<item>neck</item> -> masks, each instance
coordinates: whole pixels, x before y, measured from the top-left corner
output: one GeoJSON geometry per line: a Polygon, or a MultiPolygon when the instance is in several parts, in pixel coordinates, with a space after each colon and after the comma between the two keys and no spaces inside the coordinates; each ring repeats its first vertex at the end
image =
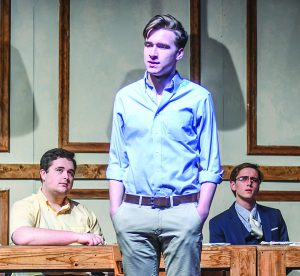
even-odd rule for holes
{"type": "Polygon", "coordinates": [[[55,195],[48,193],[42,189],[43,194],[44,194],[48,201],[55,210],[60,209],[65,203],[66,196],[64,195],[55,195]]]}
{"type": "Polygon", "coordinates": [[[254,200],[248,200],[250,201],[242,200],[237,198],[236,201],[238,204],[249,211],[251,211],[254,207],[256,203],[256,201],[254,200]]]}
{"type": "Polygon", "coordinates": [[[163,91],[168,85],[171,81],[175,74],[175,72],[172,74],[170,74],[166,76],[156,76],[149,74],[149,76],[156,90],[157,94],[161,95],[163,92],[163,91]]]}

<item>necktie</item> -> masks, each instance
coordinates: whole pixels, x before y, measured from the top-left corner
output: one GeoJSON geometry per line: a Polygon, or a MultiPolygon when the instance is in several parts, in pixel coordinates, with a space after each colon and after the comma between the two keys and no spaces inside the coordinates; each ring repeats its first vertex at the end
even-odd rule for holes
{"type": "Polygon", "coordinates": [[[264,236],[263,235],[262,227],[259,221],[255,220],[252,213],[250,213],[249,221],[251,229],[251,234],[255,236],[257,240],[258,239],[260,239],[264,236]]]}

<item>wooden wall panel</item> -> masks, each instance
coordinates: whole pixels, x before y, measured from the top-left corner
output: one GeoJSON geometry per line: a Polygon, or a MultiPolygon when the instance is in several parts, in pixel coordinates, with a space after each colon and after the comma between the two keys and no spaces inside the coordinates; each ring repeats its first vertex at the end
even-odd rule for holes
{"type": "Polygon", "coordinates": [[[8,245],[9,235],[9,210],[9,190],[0,190],[0,245],[8,245]]]}
{"type": "Polygon", "coordinates": [[[10,0],[0,0],[0,152],[9,152],[9,104],[10,70],[10,0]]]}
{"type": "Polygon", "coordinates": [[[250,155],[295,155],[300,155],[300,146],[269,145],[258,145],[257,136],[257,68],[257,0],[247,0],[247,153],[250,155]]]}
{"type": "MultiPolygon", "coordinates": [[[[8,179],[31,180],[39,180],[39,164],[0,164],[0,179],[8,179]]],[[[265,182],[300,182],[300,166],[260,166],[261,169],[265,176],[265,182]]],[[[107,165],[103,164],[99,165],[95,164],[80,164],[77,168],[75,179],[80,180],[106,180],[106,171],[107,165]]],[[[259,201],[300,201],[300,191],[260,191],[258,198],[259,201]]],[[[79,190],[72,190],[71,197],[89,199],[87,198],[96,199],[108,199],[108,190],[104,189],[77,189],[79,190]]],[[[224,165],[223,168],[224,171],[223,180],[228,182],[230,173],[233,167],[229,165],[224,165]]]]}
{"type": "MultiPolygon", "coordinates": [[[[300,182],[300,166],[260,166],[261,171],[263,172],[265,177],[264,182],[300,182]]],[[[23,180],[39,179],[39,164],[0,164],[0,179],[25,179],[23,180]]],[[[106,180],[106,172],[107,164],[79,164],[77,168],[75,179],[88,180],[106,180]]],[[[229,176],[233,166],[229,165],[222,166],[224,171],[223,178],[224,182],[225,181],[229,180],[229,176]]]]}

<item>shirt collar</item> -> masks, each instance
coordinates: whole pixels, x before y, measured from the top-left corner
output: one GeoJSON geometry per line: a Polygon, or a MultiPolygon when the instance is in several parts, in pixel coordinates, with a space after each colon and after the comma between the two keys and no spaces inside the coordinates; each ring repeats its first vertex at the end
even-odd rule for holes
{"type": "Polygon", "coordinates": [[[66,196],[64,204],[59,211],[54,210],[51,205],[51,204],[43,193],[41,188],[40,188],[37,194],[38,194],[38,196],[41,202],[43,202],[52,210],[58,214],[61,213],[65,213],[71,209],[71,206],[70,201],[66,196]]]}
{"type": "Polygon", "coordinates": [[[255,205],[251,211],[251,212],[243,207],[239,204],[236,201],[235,204],[235,208],[237,212],[244,220],[248,221],[250,214],[251,213],[252,213],[254,218],[257,219],[258,219],[257,205],[255,202],[255,205]]]}
{"type": "MultiPolygon", "coordinates": [[[[176,92],[181,84],[183,80],[177,70],[175,73],[175,74],[171,80],[169,84],[164,90],[169,92],[172,93],[176,93],[176,92]]],[[[146,71],[144,75],[145,88],[147,91],[147,87],[148,88],[152,90],[154,87],[152,82],[150,78],[148,78],[148,72],[146,71]]]]}

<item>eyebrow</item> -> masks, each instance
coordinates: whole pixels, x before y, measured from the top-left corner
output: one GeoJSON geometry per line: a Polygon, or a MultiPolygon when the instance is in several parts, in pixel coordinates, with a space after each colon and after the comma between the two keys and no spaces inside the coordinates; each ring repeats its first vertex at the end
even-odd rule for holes
{"type": "MultiPolygon", "coordinates": [[[[65,167],[61,166],[57,166],[59,167],[55,167],[55,169],[65,169],[65,167]]],[[[71,171],[75,173],[75,170],[74,169],[70,169],[66,171],[69,171],[67,172],[71,171]]]]}
{"type": "MultiPolygon", "coordinates": [[[[170,44],[160,43],[155,44],[159,47],[169,48],[172,46],[168,45],[170,44]]],[[[153,46],[151,45],[156,45],[152,42],[147,40],[145,40],[144,44],[145,46],[149,45],[153,46]]]]}

